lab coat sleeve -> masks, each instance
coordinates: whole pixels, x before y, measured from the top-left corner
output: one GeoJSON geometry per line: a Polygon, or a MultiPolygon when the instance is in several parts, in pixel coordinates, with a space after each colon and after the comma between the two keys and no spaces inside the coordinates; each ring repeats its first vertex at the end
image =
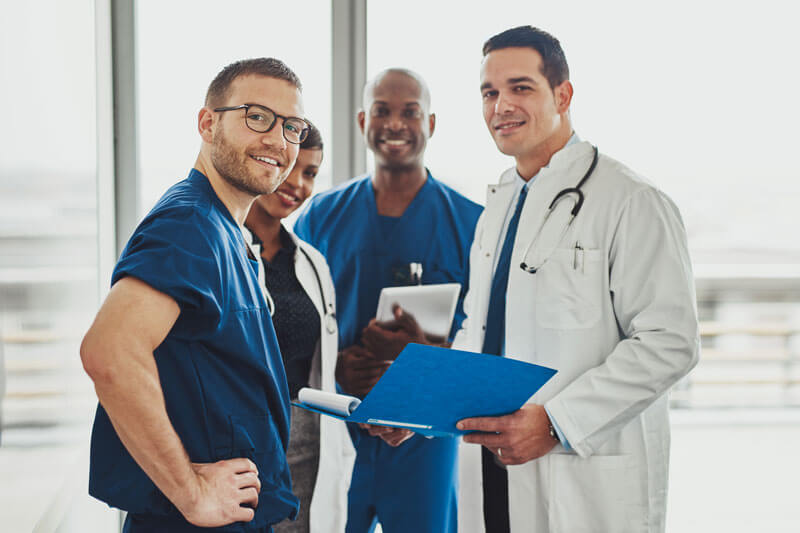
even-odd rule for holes
{"type": "Polygon", "coordinates": [[[662,193],[651,187],[634,192],[622,209],[610,244],[609,257],[609,290],[617,325],[622,339],[602,363],[582,374],[545,404],[554,417],[574,450],[582,457],[592,455],[606,441],[661,396],[696,364],[699,350],[699,337],[694,286],[684,227],[676,206],[662,193]]]}

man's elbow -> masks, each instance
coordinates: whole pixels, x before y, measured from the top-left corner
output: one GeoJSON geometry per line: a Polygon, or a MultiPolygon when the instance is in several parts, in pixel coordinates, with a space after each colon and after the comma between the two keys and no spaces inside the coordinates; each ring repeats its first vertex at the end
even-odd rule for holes
{"type": "Polygon", "coordinates": [[[113,381],[113,373],[108,360],[109,348],[98,336],[96,333],[90,330],[83,338],[80,348],[80,357],[84,370],[96,385],[102,383],[107,383],[113,381]]]}

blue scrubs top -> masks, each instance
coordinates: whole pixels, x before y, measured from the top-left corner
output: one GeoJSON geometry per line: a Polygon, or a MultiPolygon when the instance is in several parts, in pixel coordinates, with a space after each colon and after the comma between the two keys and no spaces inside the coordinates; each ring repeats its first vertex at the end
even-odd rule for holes
{"type": "MultiPolygon", "coordinates": [[[[250,258],[240,229],[203,174],[193,169],[187,179],[171,187],[133,233],[113,273],[112,283],[131,275],[177,301],[181,313],[166,339],[153,351],[169,417],[192,462],[207,463],[244,456],[256,463],[262,485],[254,520],[215,529],[219,531],[263,531],[271,524],[296,515],[299,503],[293,494],[285,455],[289,431],[289,399],[286,378],[273,326],[257,275],[258,263],[250,258]]],[[[126,531],[189,531],[202,530],[188,524],[123,447],[103,407],[98,405],[92,436],[89,491],[93,496],[130,513],[126,531]]]]}
{"type": "MultiPolygon", "coordinates": [[[[294,225],[296,234],[320,250],[327,259],[335,284],[341,349],[358,343],[363,329],[375,314],[382,287],[408,285],[408,264],[414,262],[423,265],[422,284],[457,282],[463,285],[451,336],[459,327],[464,317],[462,302],[467,289],[469,252],[476,224],[482,208],[436,180],[428,173],[426,182],[400,218],[378,216],[371,178],[367,176],[358,177],[338,187],[315,196],[294,225]]],[[[347,533],[363,533],[371,530],[376,520],[381,522],[384,533],[415,531],[419,533],[447,533],[456,531],[456,472],[457,440],[452,438],[426,439],[418,435],[396,448],[349,425],[357,453],[349,495],[347,533]]]]}
{"type": "Polygon", "coordinates": [[[427,180],[401,217],[383,217],[378,215],[370,176],[362,176],[315,196],[297,220],[293,230],[297,235],[317,248],[326,257],[335,283],[341,348],[357,344],[362,330],[375,315],[382,287],[409,285],[406,274],[409,262],[421,263],[423,267],[422,284],[457,282],[463,284],[451,336],[457,331],[464,317],[462,303],[467,289],[469,252],[481,207],[435,179],[428,173],[427,180]]]}

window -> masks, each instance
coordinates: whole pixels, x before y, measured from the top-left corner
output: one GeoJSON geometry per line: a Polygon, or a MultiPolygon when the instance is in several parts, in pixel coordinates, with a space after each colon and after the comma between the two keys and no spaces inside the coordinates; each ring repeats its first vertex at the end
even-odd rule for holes
{"type": "MultiPolygon", "coordinates": [[[[144,0],[137,3],[137,46],[138,106],[141,189],[140,202],[141,215],[145,215],[167,188],[187,176],[199,152],[200,140],[197,130],[197,114],[203,103],[207,87],[216,74],[226,65],[240,59],[263,56],[281,59],[298,74],[303,84],[304,103],[307,117],[319,127],[326,147],[330,147],[331,115],[331,5],[329,1],[315,0],[304,2],[301,13],[295,4],[241,0],[222,3],[210,0],[185,0],[166,2],[144,0]]],[[[317,191],[331,186],[329,150],[316,181],[317,191]]]]}

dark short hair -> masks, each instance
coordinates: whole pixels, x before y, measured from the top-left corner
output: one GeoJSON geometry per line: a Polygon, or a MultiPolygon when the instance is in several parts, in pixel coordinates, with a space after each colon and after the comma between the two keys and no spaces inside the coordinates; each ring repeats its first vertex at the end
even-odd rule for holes
{"type": "Polygon", "coordinates": [[[529,25],[508,29],[488,39],[483,46],[483,57],[495,50],[516,47],[525,47],[534,49],[539,53],[542,59],[542,65],[541,72],[547,79],[551,89],[569,79],[569,70],[565,55],[559,41],[552,35],[542,30],[529,25]]]}
{"type": "Polygon", "coordinates": [[[228,65],[219,72],[208,87],[206,98],[206,105],[213,106],[220,105],[224,102],[231,85],[239,76],[258,75],[287,81],[298,89],[302,91],[302,85],[296,74],[282,61],[274,58],[254,58],[237,61],[228,65]]]}
{"type": "Polygon", "coordinates": [[[323,149],[323,143],[320,131],[316,126],[307,119],[305,119],[309,126],[309,131],[306,138],[300,145],[300,149],[323,149]]]}

